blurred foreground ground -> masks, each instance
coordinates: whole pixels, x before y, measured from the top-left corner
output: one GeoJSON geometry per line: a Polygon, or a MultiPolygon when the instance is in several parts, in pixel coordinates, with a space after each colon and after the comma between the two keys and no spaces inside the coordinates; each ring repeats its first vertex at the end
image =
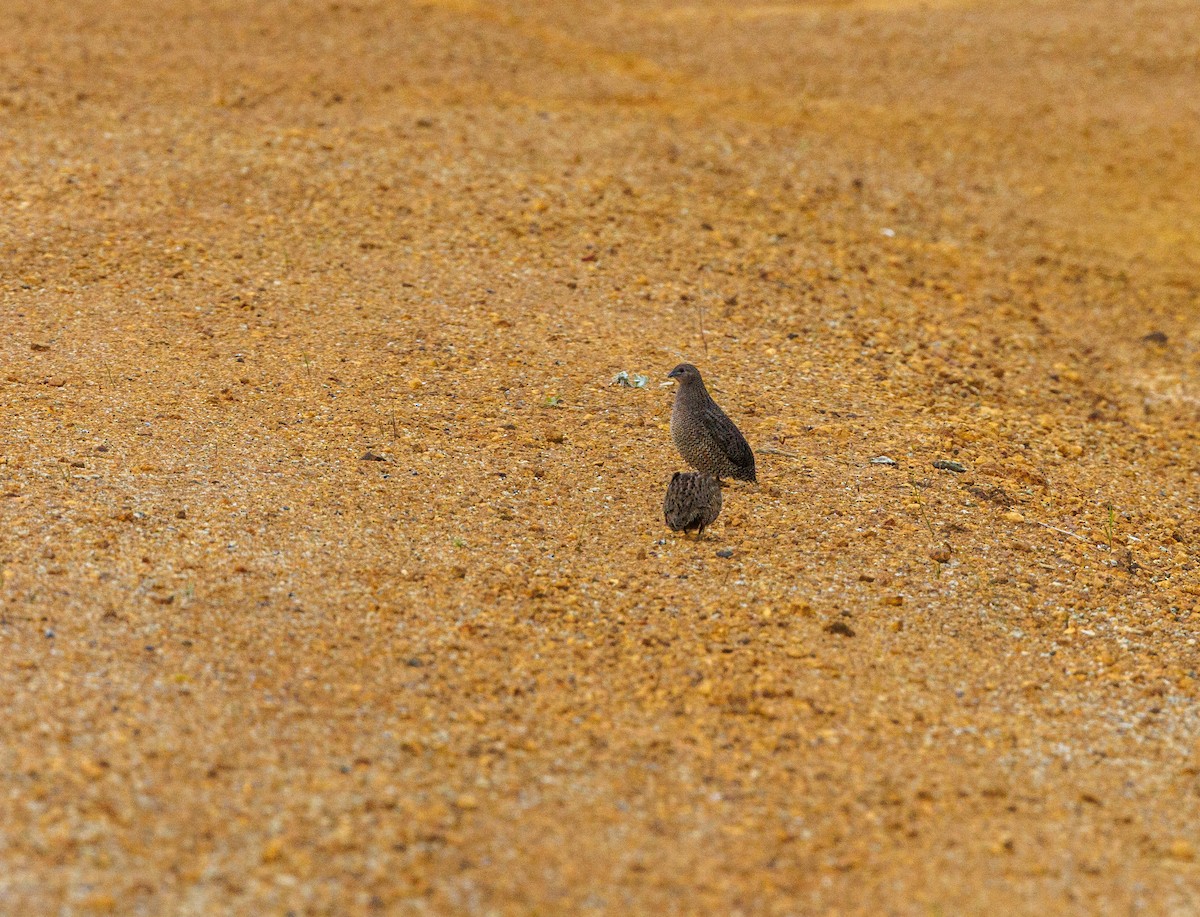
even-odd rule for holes
{"type": "Polygon", "coordinates": [[[1200,909],[1200,781],[1197,400],[1200,396],[1200,8],[1190,0],[1042,2],[554,3],[50,1],[7,12],[0,26],[0,905],[4,913],[1196,914],[1200,909]],[[680,462],[669,441],[667,370],[691,359],[759,452],[760,487],[730,487],[721,519],[702,543],[667,535],[660,518],[662,489],[680,462]],[[620,370],[650,376],[646,389],[610,385],[620,370]]]}

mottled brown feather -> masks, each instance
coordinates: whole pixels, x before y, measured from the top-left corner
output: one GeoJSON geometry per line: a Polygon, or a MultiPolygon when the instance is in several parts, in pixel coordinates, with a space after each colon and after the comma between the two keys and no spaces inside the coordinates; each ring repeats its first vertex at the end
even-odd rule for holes
{"type": "Polygon", "coordinates": [[[756,482],[756,466],[753,451],[738,428],[710,396],[697,369],[690,364],[680,364],[669,375],[677,380],[678,387],[671,415],[671,430],[673,441],[686,462],[697,470],[715,477],[756,482]]]}
{"type": "Polygon", "coordinates": [[[697,530],[698,536],[703,534],[703,530],[717,519],[722,507],[721,485],[717,479],[709,475],[696,472],[676,472],[669,483],[664,501],[664,516],[667,526],[674,531],[688,531],[697,530]]]}

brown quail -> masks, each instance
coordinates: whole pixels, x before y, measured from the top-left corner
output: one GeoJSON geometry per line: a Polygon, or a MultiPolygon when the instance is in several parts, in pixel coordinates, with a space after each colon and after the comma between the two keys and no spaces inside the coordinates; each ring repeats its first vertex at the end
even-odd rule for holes
{"type": "Polygon", "coordinates": [[[671,415],[671,430],[673,441],[686,462],[698,470],[714,477],[756,482],[755,457],[749,445],[737,427],[711,398],[698,371],[692,364],[679,364],[668,376],[677,381],[678,387],[671,415]]]}
{"type": "Polygon", "coordinates": [[[722,507],[722,496],[720,482],[710,475],[694,472],[676,472],[669,483],[664,501],[664,517],[669,528],[674,531],[697,531],[697,538],[702,537],[704,528],[712,524],[717,518],[722,507]]]}

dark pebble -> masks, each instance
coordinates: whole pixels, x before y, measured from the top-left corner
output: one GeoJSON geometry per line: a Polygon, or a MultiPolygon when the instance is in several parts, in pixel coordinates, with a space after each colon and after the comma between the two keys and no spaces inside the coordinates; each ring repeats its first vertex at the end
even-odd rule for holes
{"type": "Polygon", "coordinates": [[[830,633],[847,637],[851,637],[855,636],[855,632],[850,626],[840,621],[836,621],[826,626],[825,630],[830,633]]]}
{"type": "Polygon", "coordinates": [[[733,556],[734,552],[732,549],[723,549],[716,552],[716,556],[723,558],[729,558],[733,556]]]}

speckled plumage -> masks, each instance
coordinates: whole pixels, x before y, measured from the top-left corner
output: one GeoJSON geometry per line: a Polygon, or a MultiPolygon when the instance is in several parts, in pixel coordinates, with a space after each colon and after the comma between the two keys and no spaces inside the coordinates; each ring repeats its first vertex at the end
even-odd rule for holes
{"type": "Polygon", "coordinates": [[[710,525],[717,519],[722,507],[722,496],[720,482],[710,475],[694,472],[676,472],[669,483],[664,501],[664,518],[669,528],[674,531],[687,531],[696,530],[698,538],[702,536],[704,528],[710,525]]]}
{"type": "Polygon", "coordinates": [[[687,463],[698,470],[714,477],[756,482],[755,457],[749,445],[737,427],[709,395],[698,370],[686,362],[676,367],[668,376],[677,380],[678,386],[671,415],[671,432],[674,443],[687,463]]]}

